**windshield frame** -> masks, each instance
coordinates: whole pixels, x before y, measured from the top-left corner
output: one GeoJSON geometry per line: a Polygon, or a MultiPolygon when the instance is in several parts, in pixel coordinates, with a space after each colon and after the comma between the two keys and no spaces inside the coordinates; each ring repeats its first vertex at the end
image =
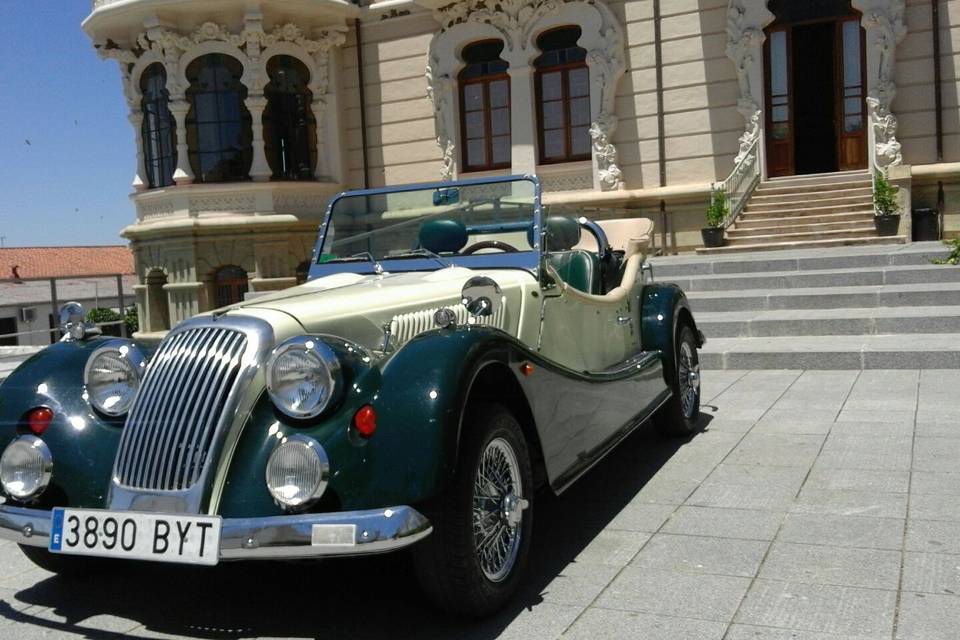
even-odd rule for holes
{"type": "Polygon", "coordinates": [[[377,196],[387,194],[523,181],[532,183],[534,192],[533,221],[535,232],[534,246],[531,250],[514,253],[479,253],[468,256],[441,256],[449,265],[474,269],[523,269],[529,271],[535,278],[539,278],[542,257],[543,241],[541,190],[540,179],[533,175],[512,175],[506,176],[477,178],[449,181],[441,181],[359,190],[346,191],[339,193],[330,200],[312,252],[307,281],[340,273],[376,274],[378,264],[384,272],[396,273],[418,271],[435,271],[445,268],[432,257],[392,259],[385,258],[376,263],[372,261],[320,263],[321,249],[337,202],[343,198],[352,197],[377,196]]]}

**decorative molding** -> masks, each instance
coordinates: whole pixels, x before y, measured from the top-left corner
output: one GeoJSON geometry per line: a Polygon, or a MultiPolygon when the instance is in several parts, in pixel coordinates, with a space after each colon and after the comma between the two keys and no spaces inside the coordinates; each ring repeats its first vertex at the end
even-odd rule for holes
{"type": "MultiPolygon", "coordinates": [[[[625,42],[622,25],[602,0],[469,0],[449,4],[436,10],[433,16],[442,27],[432,40],[426,69],[427,93],[434,106],[437,142],[442,152],[441,177],[446,180],[455,177],[457,164],[456,83],[457,72],[463,65],[457,54],[463,45],[484,37],[501,37],[505,44],[504,58],[510,63],[509,74],[518,78],[524,78],[538,52],[534,41],[539,31],[566,24],[577,24],[582,30],[580,45],[586,49],[591,83],[592,136],[594,153],[594,186],[603,191],[623,188],[623,178],[617,162],[617,150],[611,139],[617,123],[614,105],[617,84],[626,69],[625,42]]],[[[526,103],[514,102],[514,108],[521,108],[526,103]]]]}
{"type": "Polygon", "coordinates": [[[593,189],[593,177],[589,169],[583,171],[572,173],[553,174],[549,173],[540,176],[542,188],[544,192],[583,191],[593,189]]]}
{"type": "Polygon", "coordinates": [[[323,194],[319,195],[311,194],[274,194],[274,209],[277,214],[285,213],[297,215],[307,215],[317,218],[323,218],[331,194],[323,194]]]}
{"type": "Polygon", "coordinates": [[[256,200],[255,195],[223,193],[218,195],[204,196],[192,196],[189,201],[189,215],[194,216],[205,213],[256,213],[256,200]]]}
{"type": "MultiPolygon", "coordinates": [[[[898,121],[891,111],[891,105],[896,93],[894,74],[897,45],[906,37],[907,29],[904,20],[905,0],[854,0],[852,5],[863,13],[861,24],[871,36],[873,48],[877,52],[876,75],[868,85],[867,106],[874,142],[874,152],[873,165],[883,170],[890,166],[902,164],[901,145],[896,137],[898,121]]],[[[871,72],[874,65],[869,65],[871,72]]]]}

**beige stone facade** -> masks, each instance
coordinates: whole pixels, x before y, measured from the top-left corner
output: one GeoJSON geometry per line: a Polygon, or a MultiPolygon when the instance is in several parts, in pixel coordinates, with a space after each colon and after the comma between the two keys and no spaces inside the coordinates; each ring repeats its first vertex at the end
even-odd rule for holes
{"type": "MultiPolygon", "coordinates": [[[[760,171],[767,175],[768,82],[764,43],[775,16],[766,0],[507,0],[498,1],[390,0],[357,6],[338,0],[288,0],[283,3],[230,0],[97,0],[84,28],[104,56],[119,62],[139,148],[133,196],[138,220],[124,231],[137,256],[138,300],[150,332],[216,304],[218,268],[235,265],[246,272],[250,291],[290,286],[309,255],[327,197],[342,189],[511,173],[538,173],[550,203],[572,202],[599,209],[596,215],[641,215],[655,220],[658,248],[686,251],[700,244],[699,230],[712,184],[727,177],[740,159],[756,153],[760,171]],[[199,180],[192,154],[189,65],[211,53],[234,57],[242,63],[252,149],[242,181],[199,180]],[[590,158],[566,163],[540,165],[535,62],[539,34],[566,25],[578,26],[590,77],[590,158]],[[501,40],[509,67],[511,143],[509,167],[490,172],[464,172],[459,76],[464,46],[487,39],[501,40]],[[280,54],[298,59],[308,70],[316,157],[307,180],[278,181],[263,149],[271,147],[264,123],[270,59],[280,54]],[[139,74],[155,62],[164,66],[176,147],[172,184],[151,188],[144,139],[144,98],[139,74]]],[[[926,0],[851,0],[863,30],[866,167],[890,172],[907,206],[936,206],[943,197],[946,234],[960,236],[960,0],[939,0],[939,32],[934,35],[932,3],[926,0]],[[941,128],[938,145],[933,43],[939,37],[941,128]]],[[[793,60],[794,74],[804,60],[793,60]]]]}

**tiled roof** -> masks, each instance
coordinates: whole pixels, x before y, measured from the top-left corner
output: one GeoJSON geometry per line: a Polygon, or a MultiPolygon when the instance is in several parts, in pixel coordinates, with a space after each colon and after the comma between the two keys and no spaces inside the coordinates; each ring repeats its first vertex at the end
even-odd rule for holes
{"type": "Polygon", "coordinates": [[[131,250],[126,246],[90,246],[88,247],[36,247],[0,248],[0,280],[18,278],[41,278],[88,275],[134,274],[134,262],[131,250]]]}

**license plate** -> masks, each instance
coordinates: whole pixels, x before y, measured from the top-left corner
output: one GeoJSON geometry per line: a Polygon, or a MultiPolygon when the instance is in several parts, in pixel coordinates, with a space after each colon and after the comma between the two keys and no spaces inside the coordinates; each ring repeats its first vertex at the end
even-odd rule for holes
{"type": "Polygon", "coordinates": [[[129,512],[114,512],[99,510],[55,508],[53,512],[49,551],[56,553],[131,559],[190,564],[213,565],[218,563],[221,522],[220,517],[175,515],[129,512]]]}

